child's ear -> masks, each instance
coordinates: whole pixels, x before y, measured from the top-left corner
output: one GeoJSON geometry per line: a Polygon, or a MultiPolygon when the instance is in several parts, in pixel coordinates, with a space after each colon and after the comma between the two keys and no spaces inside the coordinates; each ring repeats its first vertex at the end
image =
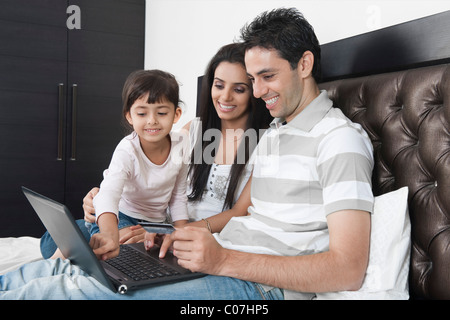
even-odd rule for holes
{"type": "Polygon", "coordinates": [[[173,123],[175,123],[173,124],[177,123],[180,118],[182,114],[182,111],[180,107],[177,107],[175,110],[175,114],[173,123]]]}
{"type": "Polygon", "coordinates": [[[132,120],[130,113],[131,112],[127,112],[125,116],[126,118],[126,119],[131,126],[133,125],[132,120]]]}

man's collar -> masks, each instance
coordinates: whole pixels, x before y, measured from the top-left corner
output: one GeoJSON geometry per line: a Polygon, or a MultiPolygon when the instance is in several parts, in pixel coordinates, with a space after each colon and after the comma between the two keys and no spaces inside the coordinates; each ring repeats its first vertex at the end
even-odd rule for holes
{"type": "Polygon", "coordinates": [[[281,118],[276,118],[272,121],[271,126],[272,128],[276,128],[282,125],[287,125],[299,129],[303,131],[308,132],[320,121],[322,120],[325,115],[333,106],[333,102],[329,99],[326,91],[322,90],[318,96],[303,110],[293,119],[286,124],[285,119],[281,118]]]}

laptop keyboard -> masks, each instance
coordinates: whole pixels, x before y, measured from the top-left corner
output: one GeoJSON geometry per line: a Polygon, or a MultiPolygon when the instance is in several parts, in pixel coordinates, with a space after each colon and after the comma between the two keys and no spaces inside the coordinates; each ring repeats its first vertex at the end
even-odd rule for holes
{"type": "Polygon", "coordinates": [[[125,274],[130,278],[136,281],[171,276],[179,274],[179,272],[172,268],[156,260],[147,258],[137,251],[126,246],[120,246],[120,253],[118,257],[104,261],[125,274]]]}

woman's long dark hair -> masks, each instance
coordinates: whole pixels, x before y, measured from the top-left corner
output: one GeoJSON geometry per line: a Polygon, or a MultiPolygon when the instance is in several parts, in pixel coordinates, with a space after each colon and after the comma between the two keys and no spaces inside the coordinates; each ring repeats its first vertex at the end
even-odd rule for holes
{"type": "MultiPolygon", "coordinates": [[[[192,191],[188,197],[190,201],[197,201],[201,199],[207,183],[212,163],[206,163],[203,156],[203,152],[207,146],[213,143],[218,145],[218,141],[204,141],[202,138],[207,130],[213,128],[221,130],[221,121],[215,109],[212,101],[211,90],[213,83],[215,71],[218,66],[221,62],[238,63],[245,67],[244,57],[245,49],[243,45],[239,43],[234,43],[222,47],[212,59],[207,67],[205,74],[203,78],[199,102],[199,114],[202,132],[196,143],[201,143],[202,154],[196,153],[203,159],[194,159],[194,151],[191,156],[191,163],[189,169],[192,191]]],[[[250,150],[251,144],[243,140],[236,155],[230,172],[228,188],[223,208],[225,210],[232,207],[234,201],[236,189],[244,169],[253,150],[250,150]],[[245,163],[237,162],[237,156],[243,150],[245,157],[245,163]]],[[[273,118],[270,115],[263,100],[254,98],[252,91],[249,101],[249,114],[245,129],[252,129],[256,130],[258,142],[260,137],[259,132],[260,129],[266,129],[273,118]]]]}

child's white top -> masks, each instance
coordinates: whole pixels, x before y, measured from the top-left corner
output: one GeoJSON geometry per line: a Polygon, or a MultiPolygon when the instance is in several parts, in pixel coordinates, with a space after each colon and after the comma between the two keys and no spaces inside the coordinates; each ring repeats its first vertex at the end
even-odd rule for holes
{"type": "Polygon", "coordinates": [[[172,221],[188,220],[186,187],[187,181],[187,161],[189,144],[188,137],[181,133],[173,132],[170,134],[171,140],[171,151],[166,161],[161,165],[156,165],[148,159],[141,148],[138,135],[133,133],[122,139],[114,151],[109,168],[104,171],[104,179],[100,186],[100,192],[94,197],[94,206],[97,214],[96,219],[103,213],[111,212],[117,215],[119,211],[133,218],[156,222],[163,222],[166,218],[166,214],[168,207],[172,221]]]}

